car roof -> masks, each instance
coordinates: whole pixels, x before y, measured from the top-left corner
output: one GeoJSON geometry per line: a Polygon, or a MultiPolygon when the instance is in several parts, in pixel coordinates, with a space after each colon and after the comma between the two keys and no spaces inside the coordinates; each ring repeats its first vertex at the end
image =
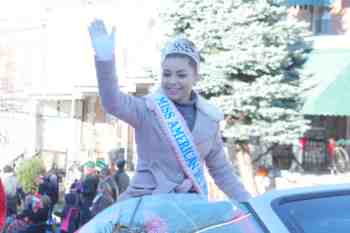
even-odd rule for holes
{"type": "Polygon", "coordinates": [[[259,202],[270,203],[278,198],[294,195],[305,194],[309,194],[317,192],[325,192],[334,191],[349,190],[350,192],[350,184],[332,184],[330,185],[322,185],[307,187],[302,187],[285,189],[275,190],[269,191],[263,194],[249,200],[248,202],[252,204],[259,202]]]}
{"type": "Polygon", "coordinates": [[[281,198],[287,197],[304,194],[320,193],[333,191],[343,191],[345,190],[350,191],[350,184],[333,184],[331,185],[324,185],[308,187],[298,188],[294,188],[279,190],[275,190],[267,192],[259,196],[250,199],[247,202],[258,216],[260,220],[264,223],[265,227],[271,231],[269,232],[290,233],[285,226],[281,221],[272,207],[272,203],[277,200],[281,198]]]}

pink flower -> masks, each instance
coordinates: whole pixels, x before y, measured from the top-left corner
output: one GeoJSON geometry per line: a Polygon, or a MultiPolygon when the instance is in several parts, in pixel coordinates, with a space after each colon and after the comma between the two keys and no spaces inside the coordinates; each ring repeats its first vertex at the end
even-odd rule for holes
{"type": "Polygon", "coordinates": [[[158,216],[151,216],[153,217],[148,217],[145,221],[145,229],[147,233],[167,233],[167,225],[163,219],[158,216]]]}

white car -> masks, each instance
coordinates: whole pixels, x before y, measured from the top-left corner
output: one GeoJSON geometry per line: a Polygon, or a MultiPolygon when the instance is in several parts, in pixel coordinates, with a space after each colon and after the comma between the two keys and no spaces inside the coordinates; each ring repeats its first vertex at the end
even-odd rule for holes
{"type": "Polygon", "coordinates": [[[78,233],[115,233],[119,232],[138,233],[188,233],[192,232],[205,233],[346,233],[350,232],[350,185],[331,185],[306,188],[299,188],[269,192],[240,204],[245,213],[237,211],[237,207],[230,201],[209,202],[195,194],[170,194],[147,196],[132,199],[115,204],[103,211],[80,229],[78,233]]]}
{"type": "Polygon", "coordinates": [[[342,185],[331,185],[306,188],[299,188],[277,191],[273,191],[252,199],[246,204],[253,216],[260,224],[264,232],[277,233],[343,233],[350,232],[350,184],[344,184],[342,185]]]}

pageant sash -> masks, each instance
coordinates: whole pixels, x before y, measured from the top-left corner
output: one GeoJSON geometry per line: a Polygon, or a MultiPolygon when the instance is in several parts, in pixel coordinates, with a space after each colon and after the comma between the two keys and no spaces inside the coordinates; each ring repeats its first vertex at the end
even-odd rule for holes
{"type": "Polygon", "coordinates": [[[158,118],[163,131],[164,132],[172,147],[175,152],[177,160],[178,160],[186,176],[192,181],[195,191],[203,195],[207,195],[208,191],[206,181],[204,175],[203,169],[201,167],[200,156],[194,143],[192,137],[192,135],[186,124],[186,123],[182,116],[178,111],[173,103],[164,95],[157,93],[149,97],[155,106],[155,112],[158,118]]]}

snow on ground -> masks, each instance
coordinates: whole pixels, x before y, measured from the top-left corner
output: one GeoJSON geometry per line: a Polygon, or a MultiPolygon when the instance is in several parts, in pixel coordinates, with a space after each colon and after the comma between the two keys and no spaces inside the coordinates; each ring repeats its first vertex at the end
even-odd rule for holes
{"type": "Polygon", "coordinates": [[[276,180],[276,189],[280,189],[298,187],[306,187],[322,185],[333,184],[340,184],[349,183],[350,185],[350,172],[346,173],[338,174],[324,174],[320,175],[314,174],[310,174],[292,173],[287,171],[283,171],[281,175],[281,177],[277,177],[276,180]]]}

